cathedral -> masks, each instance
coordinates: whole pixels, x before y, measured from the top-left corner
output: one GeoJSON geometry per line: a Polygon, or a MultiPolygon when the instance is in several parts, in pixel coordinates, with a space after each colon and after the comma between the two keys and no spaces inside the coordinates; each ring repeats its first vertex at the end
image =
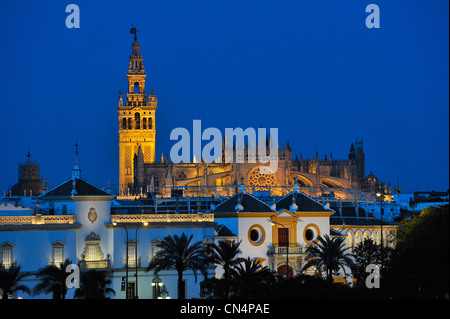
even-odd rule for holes
{"type": "MultiPolygon", "coordinates": [[[[17,262],[30,276],[25,284],[31,288],[39,283],[38,270],[47,265],[61,265],[66,258],[82,271],[93,270],[107,271],[117,298],[165,299],[178,297],[179,288],[175,269],[169,269],[156,273],[146,270],[149,263],[160,249],[159,244],[166,236],[183,233],[201,243],[207,253],[209,245],[223,240],[239,242],[242,256],[257,260],[281,277],[291,277],[301,273],[306,260],[307,248],[325,235],[345,238],[345,245],[350,252],[365,239],[371,238],[377,244],[392,247],[396,224],[388,220],[375,218],[368,208],[376,206],[372,192],[384,187],[372,172],[366,177],[363,145],[360,140],[351,144],[347,160],[335,160],[331,154],[321,160],[317,154],[312,158],[294,157],[289,142],[278,148],[278,165],[276,171],[264,163],[250,161],[249,147],[244,148],[243,156],[229,161],[224,158],[211,163],[195,160],[191,163],[174,163],[162,155],[160,163],[155,160],[156,129],[155,122],[158,99],[153,91],[148,95],[145,91],[145,71],[139,44],[135,34],[128,71],[128,88],[125,99],[120,91],[118,111],[119,127],[120,194],[114,195],[109,188],[100,188],[83,177],[78,161],[78,142],[72,175],[51,189],[40,178],[40,166],[28,152],[26,162],[19,164],[18,181],[0,201],[0,263],[8,268],[17,262]]],[[[192,271],[186,271],[183,278],[184,295],[188,298],[201,298],[202,294],[200,283],[192,271]]],[[[353,279],[349,270],[341,269],[334,277],[335,282],[353,284],[353,279]]],[[[224,272],[221,266],[208,266],[208,277],[220,278],[224,272]]],[[[50,293],[42,293],[32,298],[52,298],[50,293]]],[[[316,268],[307,268],[305,274],[316,274],[316,268]]],[[[73,298],[75,289],[69,288],[67,299],[73,298]]],[[[7,298],[28,298],[25,293],[7,298]]],[[[380,210],[385,197],[380,197],[380,210]]]]}
{"type": "MultiPolygon", "coordinates": [[[[283,189],[288,187],[292,188],[294,184],[306,187],[348,188],[357,189],[363,192],[370,192],[372,196],[382,185],[372,173],[368,180],[365,174],[365,159],[362,139],[351,143],[347,159],[334,159],[331,153],[320,160],[318,153],[313,157],[303,158],[302,154],[294,160],[292,150],[288,142],[282,147],[278,147],[278,168],[275,173],[271,168],[260,163],[238,162],[234,159],[231,163],[217,162],[207,163],[201,160],[190,163],[172,163],[167,156],[162,155],[159,162],[155,161],[156,127],[156,110],[158,106],[158,100],[153,90],[147,95],[145,88],[146,73],[144,68],[143,57],[140,51],[140,45],[135,34],[130,56],[127,76],[128,80],[128,90],[125,98],[120,90],[118,110],[119,134],[119,195],[142,193],[150,189],[156,193],[162,194],[169,189],[182,189],[186,187],[219,187],[214,191],[236,188],[240,184],[248,185],[250,191],[263,191],[270,188],[276,195],[285,195],[283,189]]],[[[244,152],[247,157],[247,148],[244,152]]],[[[223,195],[232,195],[228,193],[223,195]]]]}

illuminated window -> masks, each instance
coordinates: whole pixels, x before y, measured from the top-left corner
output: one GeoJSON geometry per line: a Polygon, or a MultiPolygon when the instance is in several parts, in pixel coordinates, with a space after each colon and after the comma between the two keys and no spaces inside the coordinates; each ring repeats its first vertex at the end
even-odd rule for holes
{"type": "Polygon", "coordinates": [[[90,246],[86,247],[88,248],[88,253],[87,260],[92,261],[96,260],[97,250],[95,246],[90,246]]]}
{"type": "Polygon", "coordinates": [[[248,179],[251,186],[257,186],[252,189],[256,191],[261,191],[268,190],[268,187],[273,186],[275,186],[275,177],[274,173],[271,168],[264,166],[259,166],[252,170],[252,171],[249,175],[248,179]]]}
{"type": "Polygon", "coordinates": [[[137,242],[133,239],[130,239],[128,242],[128,265],[131,267],[135,267],[136,263],[136,262],[137,242]]]}
{"type": "Polygon", "coordinates": [[[52,247],[52,262],[53,264],[58,266],[59,265],[63,262],[64,256],[64,248],[65,244],[64,243],[60,241],[57,241],[51,245],[52,247]]]}
{"type": "Polygon", "coordinates": [[[86,238],[85,242],[86,244],[85,250],[84,250],[83,254],[85,257],[86,261],[99,261],[104,259],[104,255],[100,247],[100,237],[93,232],[91,232],[86,238]]]}
{"type": "Polygon", "coordinates": [[[0,262],[7,268],[11,267],[11,266],[13,262],[13,249],[14,245],[13,244],[9,242],[6,242],[1,245],[0,246],[0,254],[1,259],[0,262]]]}

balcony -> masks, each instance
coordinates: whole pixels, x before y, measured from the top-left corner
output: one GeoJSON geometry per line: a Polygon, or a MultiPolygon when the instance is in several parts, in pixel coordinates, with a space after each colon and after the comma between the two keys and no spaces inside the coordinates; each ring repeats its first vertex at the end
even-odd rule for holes
{"type": "Polygon", "coordinates": [[[297,255],[304,254],[304,247],[303,247],[298,243],[289,243],[289,246],[281,244],[274,244],[268,247],[267,255],[286,255],[287,253],[290,255],[297,255]]]}

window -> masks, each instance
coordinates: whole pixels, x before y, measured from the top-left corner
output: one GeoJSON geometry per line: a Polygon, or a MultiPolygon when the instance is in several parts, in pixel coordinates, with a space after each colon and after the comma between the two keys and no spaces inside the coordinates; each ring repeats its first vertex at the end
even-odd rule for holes
{"type": "Polygon", "coordinates": [[[260,225],[255,224],[249,228],[248,235],[248,239],[251,244],[255,246],[259,246],[260,245],[264,242],[265,238],[265,233],[264,228],[260,225]]]}
{"type": "MultiPolygon", "coordinates": [[[[143,120],[143,129],[146,129],[147,127],[147,118],[144,117],[143,120]]],[[[145,115],[145,112],[144,113],[145,115]]]]}
{"type": "Polygon", "coordinates": [[[153,125],[153,122],[151,117],[149,117],[148,120],[148,129],[152,129],[153,125]]]}
{"type": "Polygon", "coordinates": [[[132,239],[128,241],[128,266],[131,267],[135,267],[136,265],[136,258],[137,246],[137,242],[133,239],[132,239]]]}
{"type": "Polygon", "coordinates": [[[203,242],[203,250],[204,254],[209,255],[210,255],[211,251],[211,243],[209,238],[205,238],[203,242]]]}
{"type": "Polygon", "coordinates": [[[136,112],[138,113],[135,113],[135,129],[140,129],[140,113],[136,112]]]}
{"type": "Polygon", "coordinates": [[[311,229],[307,229],[305,232],[305,236],[306,240],[310,242],[311,241],[312,241],[314,237],[314,233],[311,229]]]}
{"type": "Polygon", "coordinates": [[[97,250],[95,246],[90,246],[86,247],[88,248],[88,256],[87,256],[89,261],[93,261],[96,260],[96,254],[97,250]]]}
{"type": "Polygon", "coordinates": [[[58,266],[63,262],[64,258],[64,248],[65,244],[64,243],[60,241],[57,241],[51,245],[52,247],[52,258],[51,263],[57,266],[58,266]]]}
{"type": "Polygon", "coordinates": [[[306,226],[303,233],[303,238],[306,244],[311,245],[315,243],[317,239],[320,235],[320,231],[318,226],[314,224],[310,224],[306,226]]]}
{"type": "Polygon", "coordinates": [[[127,122],[126,118],[123,118],[122,121],[122,129],[127,129],[127,122]]]}
{"type": "MultiPolygon", "coordinates": [[[[101,243],[100,237],[93,232],[91,232],[86,238],[85,242],[86,244],[85,249],[82,255],[84,255],[85,259],[86,262],[103,261],[104,259],[104,255],[100,247],[100,241],[101,243]]],[[[101,267],[96,267],[99,268],[101,267]]]]}
{"type": "Polygon", "coordinates": [[[14,245],[13,244],[9,242],[4,242],[0,247],[0,254],[1,259],[0,262],[7,268],[11,267],[11,266],[13,263],[13,249],[14,245]]]}
{"type": "Polygon", "coordinates": [[[152,250],[151,258],[153,259],[157,253],[157,252],[161,250],[160,246],[159,248],[158,246],[161,241],[160,239],[156,239],[151,242],[152,250]]]}

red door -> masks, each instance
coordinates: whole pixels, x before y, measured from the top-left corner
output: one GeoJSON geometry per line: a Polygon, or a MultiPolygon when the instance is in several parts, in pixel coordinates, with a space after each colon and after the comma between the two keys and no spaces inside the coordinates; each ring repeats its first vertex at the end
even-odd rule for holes
{"type": "MultiPolygon", "coordinates": [[[[278,276],[284,278],[286,278],[287,267],[286,265],[282,265],[278,267],[277,272],[278,276]]],[[[291,278],[293,274],[292,272],[292,268],[290,266],[288,269],[287,278],[291,278]]]]}
{"type": "Polygon", "coordinates": [[[278,245],[281,247],[288,247],[289,245],[289,229],[287,228],[278,228],[278,245]]]}

